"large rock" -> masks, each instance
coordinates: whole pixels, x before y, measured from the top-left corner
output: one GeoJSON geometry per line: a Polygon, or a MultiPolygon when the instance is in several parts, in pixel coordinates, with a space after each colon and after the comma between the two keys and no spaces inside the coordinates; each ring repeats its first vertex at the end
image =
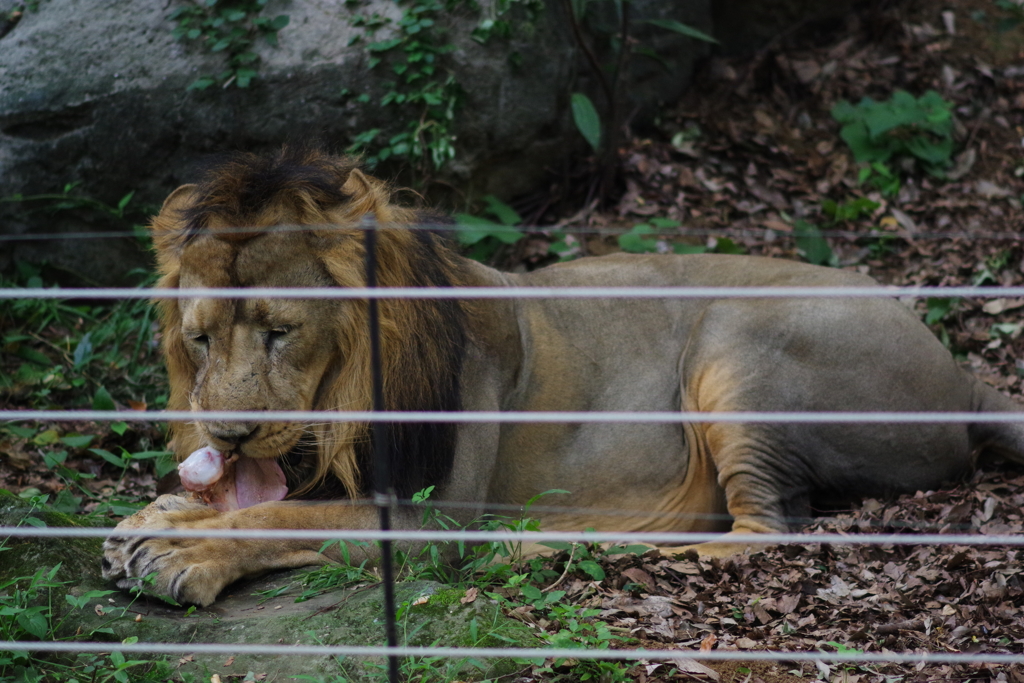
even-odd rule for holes
{"type": "MultiPolygon", "coordinates": [[[[377,105],[394,76],[386,63],[370,70],[365,40],[349,45],[366,30],[350,24],[355,13],[399,18],[406,4],[380,0],[299,3],[271,0],[263,15],[289,14],[291,23],[279,33],[279,48],[257,39],[259,77],[247,88],[213,86],[204,90],[186,90],[198,76],[222,71],[225,56],[208,52],[196,42],[178,42],[170,35],[175,24],[165,16],[182,2],[47,0],[25,14],[0,41],[0,195],[54,193],[70,182],[82,182],[75,191],[114,206],[129,190],[137,190],[131,206],[153,209],[176,185],[195,178],[199,166],[214,153],[239,149],[260,151],[290,140],[315,138],[335,149],[346,149],[356,134],[376,127],[392,133],[408,123],[394,120],[396,108],[377,105]],[[368,104],[357,101],[363,92],[372,95],[368,104]]],[[[445,182],[469,193],[495,192],[505,197],[533,188],[547,166],[584,144],[573,128],[568,105],[572,89],[586,86],[600,106],[597,89],[575,81],[588,70],[574,47],[561,2],[540,3],[535,15],[514,3],[511,36],[479,44],[471,35],[483,17],[493,14],[493,0],[477,11],[466,10],[438,15],[455,50],[438,58],[465,92],[454,122],[458,155],[442,175],[445,182]]],[[[144,260],[131,240],[20,242],[0,252],[0,270],[14,258],[49,261],[105,284],[144,260]]],[[[695,59],[707,46],[658,28],[658,48],[669,60],[663,67],[648,59],[633,59],[630,96],[647,108],[679,94],[687,82],[695,59]]],[[[0,203],[0,230],[6,233],[67,232],[119,227],[117,219],[84,211],[48,213],[26,211],[52,203],[0,203]]],[[[634,2],[638,31],[645,34],[654,28],[641,22],[650,17],[677,19],[710,31],[710,16],[704,1],[687,10],[665,0],[634,2]]],[[[371,40],[387,40],[394,28],[384,25],[371,40]]],[[[597,42],[598,55],[606,59],[608,48],[597,42]]]]}
{"type": "MultiPolygon", "coordinates": [[[[0,234],[128,231],[132,222],[141,222],[176,185],[193,179],[212,154],[234,150],[267,151],[289,140],[318,140],[335,150],[345,150],[358,134],[380,127],[384,140],[419,118],[414,111],[379,104],[395,76],[388,61],[371,68],[367,44],[394,37],[396,23],[414,0],[325,0],[315,3],[271,0],[260,16],[288,15],[291,23],[278,33],[278,48],[257,38],[258,78],[247,88],[213,86],[205,90],[187,90],[195,78],[225,69],[225,52],[213,53],[197,41],[175,41],[169,13],[193,0],[119,0],[99,3],[88,0],[48,0],[34,4],[15,21],[6,19],[19,0],[0,0],[0,234]],[[69,183],[80,183],[73,192],[112,206],[134,189],[128,220],[86,206],[68,207],[52,201],[9,202],[4,197],[58,193],[69,183]],[[353,17],[376,15],[390,19],[371,35],[353,17]]],[[[451,74],[464,95],[452,122],[457,154],[425,189],[454,188],[453,197],[466,198],[489,192],[507,198],[534,188],[547,170],[558,170],[574,151],[587,151],[568,110],[572,91],[585,90],[607,118],[605,97],[591,67],[575,44],[564,0],[509,2],[481,0],[480,7],[433,12],[435,43],[453,46],[438,58],[438,79],[451,74]],[[509,22],[510,37],[495,34],[483,45],[472,36],[485,17],[509,22]],[[498,5],[513,7],[506,15],[498,15],[498,5]]],[[[751,46],[800,19],[849,6],[848,0],[698,1],[632,0],[630,6],[632,54],[622,81],[622,113],[642,115],[679,96],[708,45],[650,23],[650,19],[675,20],[713,34],[720,28],[730,47],[751,46]]],[[[0,252],[0,270],[7,270],[14,258],[46,262],[96,284],[115,284],[125,272],[146,262],[145,252],[130,238],[6,242],[0,252]]],[[[583,32],[606,72],[611,74],[620,23],[615,2],[591,2],[583,32]]]]}
{"type": "MultiPolygon", "coordinates": [[[[378,586],[330,590],[297,602],[303,591],[304,570],[281,572],[230,586],[220,600],[208,608],[191,611],[150,598],[132,596],[122,591],[86,596],[91,591],[111,591],[100,575],[100,543],[98,539],[8,539],[0,557],[0,584],[61,565],[53,580],[66,584],[43,601],[54,611],[51,623],[60,624],[57,637],[118,642],[134,636],[141,642],[175,643],[278,644],[381,646],[385,644],[382,589],[378,586]],[[61,595],[65,592],[83,604],[79,608],[61,595]]],[[[399,628],[400,644],[415,646],[443,645],[453,647],[536,647],[538,641],[522,623],[505,617],[495,603],[481,596],[463,605],[464,591],[428,581],[406,581],[396,584],[396,603],[405,606],[399,628]]],[[[267,680],[287,680],[296,675],[323,677],[343,676],[352,682],[380,680],[382,660],[347,658],[340,664],[334,657],[190,653],[186,647],[180,655],[171,657],[179,670],[209,681],[211,674],[244,676],[248,672],[268,674],[267,680]]],[[[22,500],[0,489],[0,526],[25,525],[27,518],[53,526],[79,526],[77,518],[27,504],[22,500]]],[[[511,660],[482,660],[483,668],[461,661],[438,662],[433,667],[449,667],[450,678],[473,680],[507,675],[517,668],[511,660]]],[[[167,655],[151,655],[146,659],[162,659],[167,655]]]]}

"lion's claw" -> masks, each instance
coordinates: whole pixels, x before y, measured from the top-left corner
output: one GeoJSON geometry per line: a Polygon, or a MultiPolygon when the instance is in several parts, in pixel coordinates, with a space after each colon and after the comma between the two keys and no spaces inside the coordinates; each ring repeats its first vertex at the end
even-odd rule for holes
{"type": "MultiPolygon", "coordinates": [[[[217,560],[222,554],[210,547],[211,540],[201,538],[173,538],[141,536],[111,536],[104,542],[103,577],[113,580],[119,588],[126,589],[145,587],[157,594],[167,596],[179,603],[204,606],[213,602],[219,592],[235,578],[229,567],[221,565],[217,560]]],[[[197,522],[219,515],[217,511],[191,499],[178,496],[163,495],[146,508],[118,524],[116,529],[125,530],[148,529],[196,528],[197,522]]]]}

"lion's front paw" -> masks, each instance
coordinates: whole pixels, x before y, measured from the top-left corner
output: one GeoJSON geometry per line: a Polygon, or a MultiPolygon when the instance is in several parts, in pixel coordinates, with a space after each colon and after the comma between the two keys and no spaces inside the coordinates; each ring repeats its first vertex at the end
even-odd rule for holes
{"type": "MultiPolygon", "coordinates": [[[[181,538],[164,538],[140,536],[111,536],[104,542],[103,577],[114,580],[119,588],[126,589],[142,586],[144,577],[154,574],[153,583],[146,585],[150,590],[184,604],[209,605],[224,587],[238,577],[233,569],[230,554],[223,546],[223,539],[181,538]]],[[[213,526],[208,521],[222,513],[194,500],[178,496],[164,495],[142,510],[119,523],[116,530],[147,530],[198,528],[202,526],[213,526]]]]}

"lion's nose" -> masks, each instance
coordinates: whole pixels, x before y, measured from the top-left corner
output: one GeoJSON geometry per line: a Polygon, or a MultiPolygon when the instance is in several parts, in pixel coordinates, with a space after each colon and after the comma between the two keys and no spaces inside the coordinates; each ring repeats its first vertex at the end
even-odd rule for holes
{"type": "Polygon", "coordinates": [[[250,422],[212,422],[206,424],[207,430],[211,437],[219,441],[232,445],[237,445],[250,436],[258,429],[259,424],[250,422]]]}

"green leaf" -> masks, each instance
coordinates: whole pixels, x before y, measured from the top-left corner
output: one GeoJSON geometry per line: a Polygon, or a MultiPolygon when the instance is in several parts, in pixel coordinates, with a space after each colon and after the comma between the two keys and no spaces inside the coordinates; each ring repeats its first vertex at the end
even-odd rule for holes
{"type": "Polygon", "coordinates": [[[651,549],[651,546],[636,544],[629,544],[631,545],[619,546],[613,546],[607,549],[604,554],[610,555],[621,554],[632,554],[641,555],[651,549]]]}
{"type": "Polygon", "coordinates": [[[714,251],[720,254],[746,254],[746,249],[739,245],[729,238],[723,237],[717,239],[714,251]]]}
{"type": "Polygon", "coordinates": [[[550,548],[555,550],[566,551],[571,551],[573,544],[568,542],[554,541],[550,541],[548,542],[542,542],[538,543],[538,545],[550,548]]]}
{"type": "Polygon", "coordinates": [[[88,451],[99,456],[116,467],[123,468],[127,466],[126,460],[104,449],[93,448],[88,451]]]}
{"type": "Polygon", "coordinates": [[[637,224],[628,232],[619,236],[618,241],[620,248],[624,251],[631,253],[651,253],[657,251],[657,240],[647,237],[655,232],[654,228],[646,224],[637,224]]]}
{"type": "Polygon", "coordinates": [[[60,437],[60,441],[71,448],[84,448],[88,446],[95,437],[91,435],[81,436],[77,436],[71,435],[71,436],[60,437]]]}
{"type": "Polygon", "coordinates": [[[367,45],[366,50],[370,52],[385,52],[394,48],[402,44],[403,39],[399,38],[388,40],[375,42],[367,45]]]}
{"type": "Polygon", "coordinates": [[[44,462],[49,469],[54,469],[64,463],[67,457],[67,452],[62,450],[58,451],[43,451],[44,462]]]}
{"type": "Polygon", "coordinates": [[[154,470],[155,476],[159,479],[177,468],[177,462],[171,453],[169,451],[168,455],[156,458],[154,465],[154,470]]]}
{"type": "Polygon", "coordinates": [[[135,192],[133,189],[132,191],[125,195],[118,203],[117,208],[121,213],[134,196],[135,192]]]}
{"type": "Polygon", "coordinates": [[[602,136],[602,131],[600,118],[590,98],[579,92],[571,94],[571,105],[574,122],[577,128],[596,153],[599,149],[602,136]]]}
{"type": "Polygon", "coordinates": [[[836,257],[818,227],[799,219],[794,225],[794,235],[797,247],[808,262],[817,265],[835,265],[836,257]]]}
{"type": "Polygon", "coordinates": [[[485,212],[495,216],[502,224],[510,226],[519,224],[523,220],[519,214],[511,207],[493,195],[487,194],[483,198],[487,205],[485,212]]]}
{"type": "Polygon", "coordinates": [[[43,613],[46,608],[42,607],[34,607],[23,610],[16,616],[16,620],[19,626],[32,635],[41,640],[46,638],[49,628],[47,615],[43,613]]]}
{"type": "Polygon", "coordinates": [[[530,602],[538,601],[543,599],[543,593],[537,587],[527,584],[522,584],[520,587],[520,591],[525,599],[530,602]]]}
{"type": "Polygon", "coordinates": [[[523,233],[515,227],[500,224],[482,217],[465,214],[456,214],[457,225],[456,238],[462,244],[468,246],[475,245],[488,237],[492,237],[506,244],[513,244],[523,237],[523,233]]]}
{"type": "Polygon", "coordinates": [[[959,298],[941,298],[931,297],[926,300],[927,310],[925,321],[927,325],[932,325],[943,320],[946,316],[955,311],[959,304],[959,298]]]}
{"type": "Polygon", "coordinates": [[[29,439],[36,435],[36,429],[29,427],[21,427],[12,424],[8,424],[3,426],[5,429],[16,436],[23,439],[29,439]]]}
{"type": "Polygon", "coordinates": [[[75,368],[79,368],[87,358],[91,355],[93,348],[91,341],[91,332],[86,332],[77,345],[73,354],[73,364],[75,368]]]}
{"type": "Polygon", "coordinates": [[[109,392],[101,385],[95,392],[92,403],[92,409],[99,411],[112,411],[116,410],[115,404],[109,392]]]}
{"type": "Polygon", "coordinates": [[[129,428],[128,424],[119,420],[118,422],[112,422],[110,425],[111,430],[119,435],[123,435],[129,428]]]}
{"type": "Polygon", "coordinates": [[[21,346],[15,351],[15,355],[26,360],[39,365],[48,366],[52,365],[51,361],[47,356],[40,352],[25,346],[21,346]]]}
{"type": "Polygon", "coordinates": [[[699,30],[675,20],[657,19],[649,19],[647,23],[669,30],[679,33],[688,37],[710,43],[716,44],[720,43],[715,38],[699,30]]]}
{"type": "Polygon", "coordinates": [[[54,429],[48,429],[42,432],[41,432],[33,437],[32,441],[35,445],[44,446],[57,442],[59,438],[58,432],[54,429]]]}
{"type": "Polygon", "coordinates": [[[596,562],[592,560],[583,560],[578,565],[580,569],[590,575],[594,580],[599,581],[603,580],[605,577],[605,573],[602,567],[596,562]]]}
{"type": "Polygon", "coordinates": [[[213,78],[207,77],[201,77],[193,82],[188,86],[187,90],[205,90],[216,82],[213,78]]]}
{"type": "Polygon", "coordinates": [[[290,15],[277,15],[270,23],[270,28],[275,31],[279,31],[289,25],[290,21],[290,15]]]}

